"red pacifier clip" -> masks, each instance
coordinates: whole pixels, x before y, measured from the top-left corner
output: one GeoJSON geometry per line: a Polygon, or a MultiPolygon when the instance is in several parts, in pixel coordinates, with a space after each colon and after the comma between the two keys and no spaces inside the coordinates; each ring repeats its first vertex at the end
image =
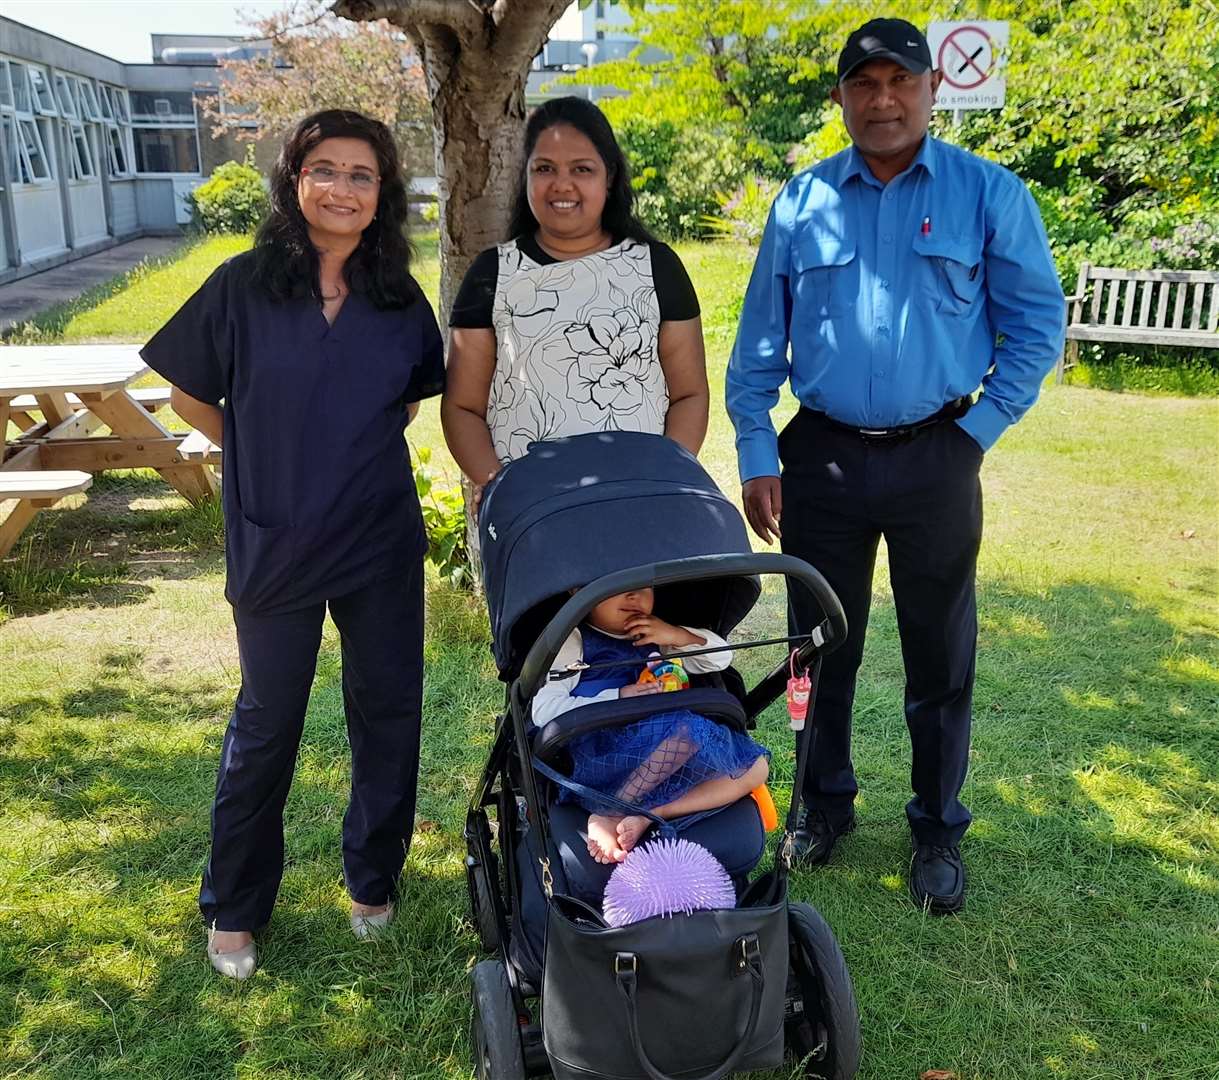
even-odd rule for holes
{"type": "Polygon", "coordinates": [[[798,650],[793,649],[789,661],[790,676],[787,685],[787,693],[786,697],[791,729],[795,731],[804,730],[812,685],[807,669],[798,677],[795,673],[794,663],[798,650]]]}

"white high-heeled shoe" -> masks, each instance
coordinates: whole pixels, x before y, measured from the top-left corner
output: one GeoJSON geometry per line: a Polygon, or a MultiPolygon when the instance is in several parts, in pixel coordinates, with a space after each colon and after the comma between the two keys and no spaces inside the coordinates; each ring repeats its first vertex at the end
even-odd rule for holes
{"type": "Polygon", "coordinates": [[[353,911],[350,918],[351,927],[354,934],[358,939],[363,940],[373,937],[385,930],[394,918],[395,910],[394,903],[390,903],[383,912],[372,914],[358,913],[353,911]]]}
{"type": "Polygon", "coordinates": [[[208,928],[208,937],[207,954],[212,967],[223,976],[240,981],[247,979],[253,974],[257,966],[257,952],[254,941],[236,950],[224,952],[216,952],[213,947],[213,939],[216,932],[214,928],[208,928]]]}

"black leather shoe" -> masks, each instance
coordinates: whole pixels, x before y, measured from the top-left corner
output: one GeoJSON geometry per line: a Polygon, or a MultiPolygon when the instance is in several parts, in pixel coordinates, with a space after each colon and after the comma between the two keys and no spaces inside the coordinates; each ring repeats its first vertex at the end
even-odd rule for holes
{"type": "Polygon", "coordinates": [[[921,908],[934,914],[953,914],[964,909],[966,874],[959,847],[920,842],[914,838],[910,874],[910,891],[914,900],[921,908]]]}
{"type": "Polygon", "coordinates": [[[845,817],[831,817],[822,809],[803,809],[795,835],[793,850],[793,861],[798,865],[808,868],[824,865],[829,859],[838,838],[854,829],[855,825],[854,810],[849,811],[845,817]]]}

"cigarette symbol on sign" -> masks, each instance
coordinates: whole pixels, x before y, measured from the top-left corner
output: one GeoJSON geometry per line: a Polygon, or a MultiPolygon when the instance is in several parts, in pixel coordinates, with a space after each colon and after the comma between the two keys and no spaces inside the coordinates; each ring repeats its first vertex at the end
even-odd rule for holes
{"type": "Polygon", "coordinates": [[[993,74],[996,60],[996,50],[993,42],[985,30],[974,26],[966,26],[958,28],[948,35],[940,46],[937,65],[949,86],[959,90],[966,90],[978,88],[993,74]]]}

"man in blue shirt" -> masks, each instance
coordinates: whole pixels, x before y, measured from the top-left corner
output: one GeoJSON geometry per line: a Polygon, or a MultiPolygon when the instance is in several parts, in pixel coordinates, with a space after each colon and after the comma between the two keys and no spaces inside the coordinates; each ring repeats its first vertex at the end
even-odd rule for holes
{"type": "MultiPolygon", "coordinates": [[[[1063,344],[1065,304],[1036,204],[1015,174],[926,134],[940,77],[922,33],[904,20],[877,19],[853,31],[841,53],[832,99],[840,105],[853,146],[791,179],[774,202],[747,292],[727,378],[726,403],[735,428],[746,515],[760,537],[817,566],[837,592],[848,616],[849,640],[823,663],[797,856],[810,866],[826,862],[838,837],[853,828],[856,785],[850,754],[851,706],[863,647],[878,540],[885,537],[906,673],[905,712],[913,746],[911,893],[920,905],[935,912],[958,912],[964,905],[965,873],[958,845],[971,819],[959,798],[967,767],[976,645],[975,568],[983,521],[979,471],[984,453],[1033,403],[1063,344]],[[778,438],[769,415],[786,380],[802,406],[778,438]]],[[[808,632],[822,617],[809,598],[794,590],[788,595],[791,632],[808,632]]]]}

